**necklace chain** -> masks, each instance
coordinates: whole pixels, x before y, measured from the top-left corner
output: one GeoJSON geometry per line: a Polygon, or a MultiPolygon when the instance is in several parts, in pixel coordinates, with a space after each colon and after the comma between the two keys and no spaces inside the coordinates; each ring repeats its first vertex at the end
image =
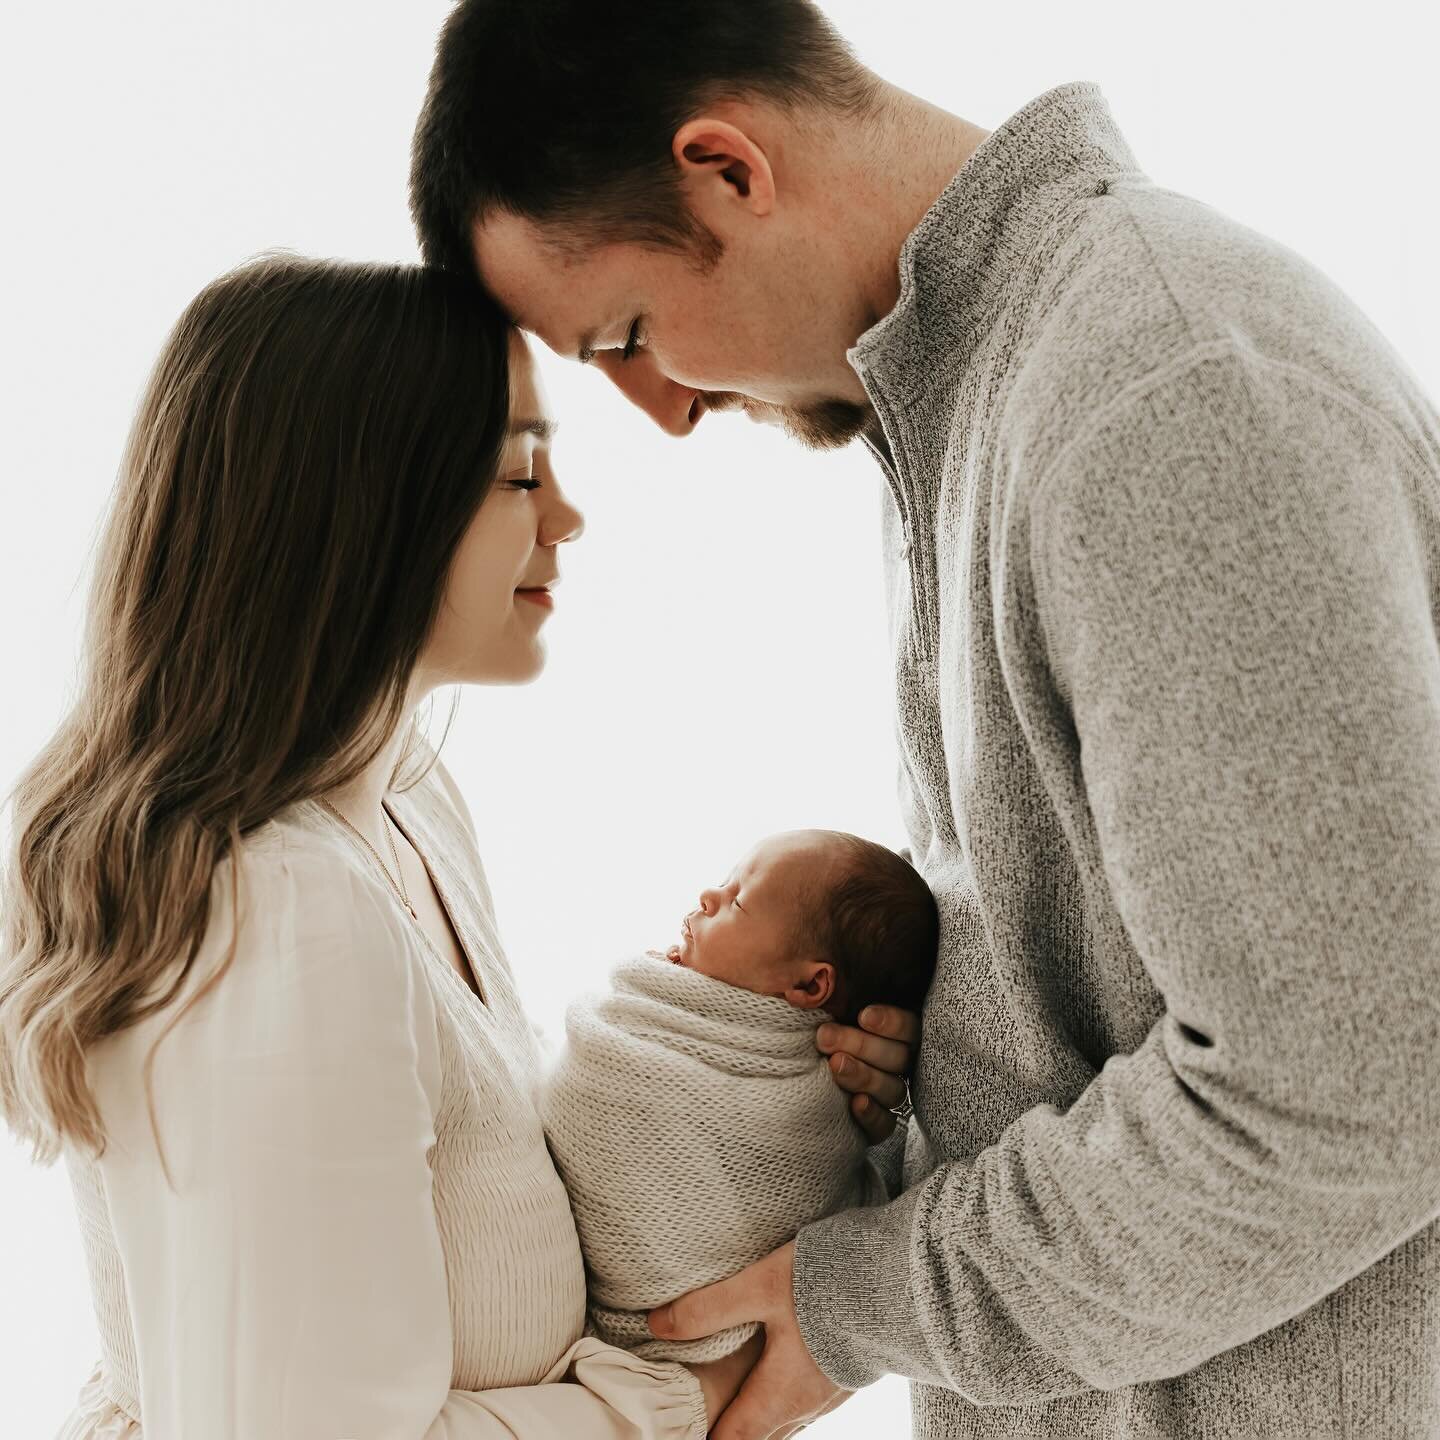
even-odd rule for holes
{"type": "Polygon", "coordinates": [[[388,812],[382,802],[382,822],[399,878],[398,882],[391,874],[380,855],[361,831],[327,800],[322,796],[317,798],[322,805],[354,834],[374,857],[391,885],[413,918],[419,919],[403,881],[403,871],[390,827],[394,822],[389,819],[388,812]]]}

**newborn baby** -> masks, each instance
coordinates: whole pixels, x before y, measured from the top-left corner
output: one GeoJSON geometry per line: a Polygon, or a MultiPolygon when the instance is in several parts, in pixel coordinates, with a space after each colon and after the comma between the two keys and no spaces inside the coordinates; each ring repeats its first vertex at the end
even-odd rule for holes
{"type": "Polygon", "coordinates": [[[601,1338],[651,1359],[712,1360],[736,1350],[758,1327],[748,1324],[696,1341],[656,1341],[645,1324],[647,1311],[699,1286],[725,1278],[790,1240],[801,1227],[832,1212],[886,1199],[848,1105],[813,1037],[827,1018],[851,1025],[866,1004],[882,1003],[920,1010],[936,961],[939,921],[931,892],[906,860],[880,845],[840,832],[809,830],[771,836],[749,851],[722,886],[706,889],[681,925],[678,943],[617,964],[607,994],[580,997],[566,1012],[566,1046],[546,1076],[540,1107],[550,1148],[568,1190],[586,1263],[591,1327],[601,1338]]]}

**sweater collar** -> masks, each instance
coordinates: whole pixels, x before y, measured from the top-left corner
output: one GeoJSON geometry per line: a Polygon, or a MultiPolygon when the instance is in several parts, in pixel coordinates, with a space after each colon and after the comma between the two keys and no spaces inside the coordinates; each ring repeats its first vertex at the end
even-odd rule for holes
{"type": "Polygon", "coordinates": [[[905,241],[898,260],[900,294],[893,310],[860,336],[847,357],[868,386],[893,401],[906,401],[939,373],[953,375],[978,346],[1003,301],[1016,268],[1049,227],[1057,212],[1085,193],[1103,193],[1102,181],[1141,173],[1097,85],[1079,82],[1054,88],[1026,104],[980,144],[905,241]]]}

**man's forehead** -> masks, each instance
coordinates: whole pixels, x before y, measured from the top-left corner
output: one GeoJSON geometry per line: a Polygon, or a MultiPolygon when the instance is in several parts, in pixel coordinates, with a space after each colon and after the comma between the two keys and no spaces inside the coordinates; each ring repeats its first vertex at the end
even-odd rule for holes
{"type": "Polygon", "coordinates": [[[570,340],[600,322],[593,311],[603,276],[583,257],[565,255],[546,242],[542,231],[526,218],[502,212],[476,225],[472,239],[478,277],[514,324],[557,348],[556,342],[566,340],[565,329],[573,330],[570,340]]]}

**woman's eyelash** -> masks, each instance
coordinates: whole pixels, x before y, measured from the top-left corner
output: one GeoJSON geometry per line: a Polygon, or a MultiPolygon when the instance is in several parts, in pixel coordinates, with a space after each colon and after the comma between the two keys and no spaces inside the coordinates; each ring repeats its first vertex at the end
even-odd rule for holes
{"type": "Polygon", "coordinates": [[[528,477],[515,479],[508,482],[515,487],[528,491],[539,488],[542,482],[537,479],[528,477]]]}

